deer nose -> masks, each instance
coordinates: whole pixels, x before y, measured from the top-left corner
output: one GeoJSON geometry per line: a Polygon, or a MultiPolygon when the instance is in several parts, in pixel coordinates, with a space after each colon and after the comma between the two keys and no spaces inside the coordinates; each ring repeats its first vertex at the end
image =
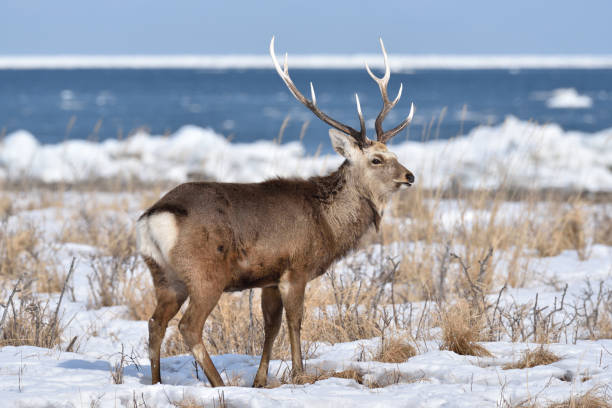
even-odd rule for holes
{"type": "Polygon", "coordinates": [[[413,174],[409,171],[405,174],[405,176],[406,180],[410,183],[414,183],[415,178],[413,174]]]}

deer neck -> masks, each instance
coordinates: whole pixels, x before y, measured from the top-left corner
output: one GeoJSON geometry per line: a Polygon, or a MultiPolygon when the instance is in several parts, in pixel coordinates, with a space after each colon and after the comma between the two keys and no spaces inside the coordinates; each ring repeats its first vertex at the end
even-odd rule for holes
{"type": "Polygon", "coordinates": [[[314,179],[312,180],[318,185],[320,206],[322,215],[329,226],[334,239],[335,245],[340,254],[355,247],[361,238],[373,224],[378,231],[380,223],[384,202],[374,197],[362,188],[358,178],[351,171],[350,165],[345,161],[336,171],[327,176],[314,179]]]}

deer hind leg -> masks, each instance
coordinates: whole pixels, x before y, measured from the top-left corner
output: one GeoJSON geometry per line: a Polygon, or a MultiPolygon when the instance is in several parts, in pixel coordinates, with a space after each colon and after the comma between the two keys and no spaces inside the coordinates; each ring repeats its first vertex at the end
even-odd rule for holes
{"type": "Polygon", "coordinates": [[[305,282],[302,282],[298,279],[292,280],[290,271],[281,281],[279,285],[279,290],[281,295],[282,303],[285,309],[287,321],[290,342],[291,346],[292,364],[292,376],[295,378],[303,373],[303,367],[301,349],[300,333],[303,314],[303,306],[304,300],[305,282]]]}
{"type": "Polygon", "coordinates": [[[152,384],[161,383],[160,354],[161,345],[165,334],[168,323],[177,313],[187,297],[187,292],[185,286],[178,282],[169,282],[164,272],[161,268],[153,259],[146,257],[145,262],[149,268],[153,277],[156,293],[157,303],[156,308],[151,318],[148,323],[149,329],[149,355],[151,363],[152,384]]]}
{"type": "Polygon", "coordinates": [[[210,383],[214,387],[223,386],[224,384],[207,351],[203,343],[202,338],[203,327],[208,316],[212,311],[217,303],[222,293],[222,289],[211,285],[210,287],[204,288],[190,296],[190,302],[179,324],[179,329],[185,341],[189,347],[195,359],[202,368],[210,383]]]}
{"type": "Polygon", "coordinates": [[[267,382],[267,377],[269,362],[274,341],[279,331],[281,325],[283,305],[280,292],[277,287],[262,288],[261,303],[264,321],[265,337],[263,349],[259,368],[254,380],[253,387],[264,387],[267,382]]]}

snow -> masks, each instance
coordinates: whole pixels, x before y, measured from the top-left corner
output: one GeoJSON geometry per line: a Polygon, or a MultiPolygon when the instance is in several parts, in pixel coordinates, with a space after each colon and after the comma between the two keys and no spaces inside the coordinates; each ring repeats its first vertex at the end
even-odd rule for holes
{"type": "MultiPolygon", "coordinates": [[[[125,140],[106,140],[100,143],[81,140],[71,140],[53,145],[41,145],[33,135],[23,129],[10,134],[0,143],[0,179],[16,179],[26,176],[46,182],[80,181],[92,178],[115,177],[147,181],[166,180],[177,182],[186,181],[190,174],[202,174],[217,180],[242,182],[259,181],[278,176],[296,176],[305,177],[329,172],[340,164],[341,157],[334,155],[315,157],[306,155],[301,144],[293,142],[280,145],[269,141],[259,141],[245,144],[228,142],[223,136],[209,129],[186,125],[169,137],[148,134],[140,132],[125,140]]],[[[535,188],[550,187],[612,192],[612,129],[591,133],[565,130],[555,124],[539,124],[508,117],[501,125],[476,127],[465,136],[452,139],[426,142],[404,142],[391,147],[404,165],[415,173],[417,182],[427,187],[446,186],[457,183],[470,187],[495,187],[500,185],[535,188]]]]}
{"type": "MultiPolygon", "coordinates": [[[[100,408],[126,406],[135,398],[149,407],[173,407],[172,402],[188,396],[212,405],[222,392],[228,406],[282,407],[475,407],[496,407],[503,399],[518,402],[538,394],[541,400],[560,400],[569,397],[571,388],[577,393],[586,391],[595,384],[609,384],[612,380],[612,356],[605,351],[612,348],[612,339],[595,342],[584,341],[572,346],[552,345],[550,350],[564,357],[559,361],[547,366],[538,366],[528,370],[502,370],[500,366],[516,357],[527,348],[534,349],[538,345],[518,345],[510,343],[483,343],[497,356],[493,358],[480,358],[460,356],[448,351],[430,351],[417,356],[402,364],[343,362],[337,360],[315,359],[307,361],[307,367],[316,367],[342,369],[348,365],[362,369],[374,377],[392,372],[412,378],[414,382],[396,384],[372,390],[349,379],[331,378],[309,385],[286,385],[271,389],[256,389],[240,386],[224,387],[222,391],[207,387],[195,377],[191,356],[178,356],[162,360],[162,372],[166,373],[167,384],[148,385],[150,379],[147,365],[130,364],[125,368],[123,385],[114,385],[109,382],[110,365],[107,359],[30,347],[5,347],[0,352],[0,391],[7,406],[28,407],[73,407],[90,406],[90,401],[97,400],[100,408]]],[[[243,374],[245,382],[250,382],[255,374],[258,358],[249,356],[224,355],[213,357],[213,362],[228,375],[243,374]]],[[[272,361],[270,372],[277,370],[280,361],[272,361]]]]}
{"type": "MultiPolygon", "coordinates": [[[[355,369],[367,380],[390,385],[373,389],[349,379],[331,378],[306,385],[286,385],[269,389],[250,389],[259,361],[258,356],[228,354],[211,356],[225,381],[235,385],[217,389],[209,388],[207,380],[197,377],[192,356],[182,355],[162,359],[162,376],[164,384],[150,385],[150,368],[147,356],[147,321],[124,320],[125,307],[115,306],[92,310],[87,308],[90,265],[86,261],[77,263],[73,278],[74,294],[64,300],[61,313],[67,325],[63,333],[62,350],[74,335],[91,334],[79,343],[76,353],[25,346],[0,348],[0,405],[9,407],[48,408],[83,407],[113,408],[121,406],[174,407],[174,403],[188,397],[212,407],[223,396],[228,406],[280,407],[489,407],[510,406],[537,396],[539,402],[561,401],[597,386],[612,383],[612,339],[589,341],[566,338],[560,343],[548,345],[549,349],[561,357],[556,363],[526,369],[503,370],[503,365],[517,360],[524,351],[538,348],[538,344],[514,343],[503,341],[482,343],[494,357],[462,356],[439,348],[439,339],[418,341],[419,353],[402,364],[393,364],[362,360],[363,350],[374,350],[380,342],[379,338],[336,344],[318,343],[312,358],[305,360],[306,371],[355,369]],[[123,384],[115,385],[111,379],[111,368],[118,360],[122,346],[128,357],[123,384]]],[[[566,251],[556,256],[532,260],[532,266],[540,278],[524,288],[514,288],[504,293],[500,303],[513,302],[529,305],[538,293],[540,307],[551,306],[562,293],[543,282],[554,280],[568,284],[567,303],[571,304],[582,294],[586,278],[612,285],[612,247],[592,244],[588,259],[582,261],[574,251],[566,251]]],[[[9,218],[9,227],[24,222],[36,222],[48,238],[62,226],[54,207],[41,210],[25,211],[9,218]]],[[[96,248],[80,244],[67,244],[54,249],[58,265],[67,265],[73,256],[86,260],[96,248]]],[[[473,218],[487,214],[458,214],[456,201],[442,201],[441,206],[447,217],[445,224],[452,225],[458,217],[473,218]]],[[[290,366],[289,362],[274,359],[270,364],[269,379],[279,378],[290,366]]],[[[414,249],[416,243],[395,243],[388,251],[395,256],[414,249]]],[[[520,203],[506,203],[500,212],[512,217],[521,211],[520,203]]],[[[122,198],[121,194],[97,193],[95,201],[108,202],[122,198]]],[[[65,205],[79,205],[79,196],[66,192],[65,205]]],[[[124,217],[135,220],[138,209],[134,208],[124,217]]],[[[50,297],[51,309],[57,300],[58,293],[50,297]]],[[[341,262],[335,270],[340,274],[345,263],[341,262]]],[[[350,257],[358,259],[366,255],[358,252],[350,257]]],[[[136,273],[146,273],[144,266],[140,265],[136,273]]],[[[424,305],[414,302],[416,310],[424,305]]]]}
{"type": "MultiPolygon", "coordinates": [[[[179,68],[190,69],[273,69],[269,55],[135,55],[131,56],[109,55],[44,55],[14,56],[0,56],[0,69],[92,69],[96,68],[139,69],[179,68]]],[[[409,71],[417,69],[549,69],[555,68],[606,69],[612,68],[612,55],[439,55],[435,54],[413,55],[390,54],[391,68],[396,71],[409,71]]],[[[379,54],[321,55],[314,55],[290,55],[290,64],[292,68],[329,69],[362,69],[366,60],[371,67],[379,68],[383,65],[379,54]]]]}
{"type": "Polygon", "coordinates": [[[581,109],[590,108],[593,104],[592,98],[587,95],[581,95],[573,88],[560,88],[553,90],[551,96],[546,100],[546,105],[550,108],[561,109],[559,108],[568,109],[581,109]]]}

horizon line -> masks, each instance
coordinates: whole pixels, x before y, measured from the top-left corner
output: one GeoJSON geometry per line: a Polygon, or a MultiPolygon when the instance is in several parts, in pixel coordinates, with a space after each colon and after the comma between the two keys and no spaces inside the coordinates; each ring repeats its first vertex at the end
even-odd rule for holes
{"type": "MultiPolygon", "coordinates": [[[[34,54],[30,55],[0,55],[0,69],[166,69],[274,69],[269,55],[257,54],[73,54],[34,54]]],[[[604,69],[612,69],[612,54],[438,54],[391,54],[389,58],[392,71],[406,71],[424,69],[604,69]]],[[[383,68],[382,57],[377,54],[295,54],[289,56],[289,68],[306,69],[352,69],[363,68],[366,61],[373,68],[383,68]]]]}

